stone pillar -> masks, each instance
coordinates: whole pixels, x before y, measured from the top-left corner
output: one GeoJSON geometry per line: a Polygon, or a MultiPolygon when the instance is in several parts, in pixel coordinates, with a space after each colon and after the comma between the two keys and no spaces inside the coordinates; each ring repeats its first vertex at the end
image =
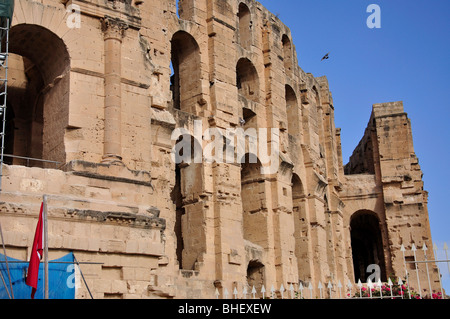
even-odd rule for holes
{"type": "Polygon", "coordinates": [[[128,28],[128,24],[117,18],[106,17],[101,19],[102,29],[104,36],[105,72],[104,79],[105,96],[104,115],[104,152],[102,162],[110,164],[122,161],[121,151],[121,59],[121,53],[122,39],[124,35],[124,31],[128,28]]]}

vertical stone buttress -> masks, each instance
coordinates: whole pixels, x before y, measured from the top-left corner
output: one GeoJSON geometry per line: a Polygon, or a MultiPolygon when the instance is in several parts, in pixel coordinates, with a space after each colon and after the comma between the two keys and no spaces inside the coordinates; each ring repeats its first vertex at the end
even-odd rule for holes
{"type": "Polygon", "coordinates": [[[127,24],[118,18],[105,17],[101,19],[104,38],[105,71],[104,78],[105,102],[104,109],[104,151],[102,163],[113,164],[122,161],[121,138],[121,49],[124,33],[128,26],[127,24]]]}
{"type": "MultiPolygon", "coordinates": [[[[424,260],[423,245],[428,246],[427,257],[430,261],[434,258],[427,204],[427,193],[424,189],[424,183],[422,179],[422,173],[419,162],[414,150],[411,123],[403,106],[403,102],[393,102],[389,103],[374,104],[373,109],[372,119],[376,132],[376,146],[377,156],[374,161],[379,169],[383,192],[385,219],[382,223],[387,229],[387,241],[388,247],[385,247],[386,270],[388,274],[392,272],[400,276],[404,276],[404,266],[403,255],[400,251],[402,243],[406,249],[406,258],[413,260],[412,244],[414,243],[417,249],[417,260],[424,260]]],[[[414,275],[410,279],[410,286],[414,289],[419,290],[419,286],[423,289],[429,290],[429,284],[426,280],[428,276],[424,264],[418,264],[418,269],[420,273],[420,286],[414,275]]],[[[431,264],[429,268],[432,288],[438,290],[439,282],[436,266],[431,264]]]]}

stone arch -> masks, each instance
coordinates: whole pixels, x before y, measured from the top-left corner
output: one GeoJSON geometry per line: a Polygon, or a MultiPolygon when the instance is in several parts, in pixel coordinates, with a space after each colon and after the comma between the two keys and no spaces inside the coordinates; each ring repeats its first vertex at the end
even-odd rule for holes
{"type": "Polygon", "coordinates": [[[180,130],[180,134],[177,137],[173,150],[173,158],[176,164],[181,164],[188,165],[194,163],[202,163],[203,161],[202,145],[201,141],[199,141],[186,130],[185,132],[181,132],[184,130],[180,130]]]}
{"type": "Polygon", "coordinates": [[[282,39],[282,50],[284,66],[286,75],[291,76],[292,76],[293,68],[293,50],[290,38],[285,34],[283,34],[282,39]]]}
{"type": "Polygon", "coordinates": [[[354,274],[356,282],[360,279],[363,282],[367,281],[368,277],[372,274],[371,271],[367,272],[369,265],[378,265],[380,270],[380,278],[382,281],[386,281],[386,270],[381,227],[379,218],[377,214],[370,210],[359,210],[352,215],[350,219],[350,233],[354,274]]]}
{"type": "Polygon", "coordinates": [[[251,292],[254,286],[256,293],[257,294],[259,295],[261,291],[264,284],[265,276],[265,267],[263,263],[259,260],[252,260],[248,263],[247,268],[247,283],[249,287],[249,292],[251,292]]]}
{"type": "Polygon", "coordinates": [[[285,85],[285,92],[286,108],[288,128],[288,133],[293,136],[298,137],[301,131],[300,128],[300,117],[299,113],[298,100],[294,90],[290,85],[285,85]]]}
{"type": "Polygon", "coordinates": [[[197,102],[199,101],[202,92],[201,87],[201,57],[199,45],[192,35],[185,31],[177,31],[173,36],[171,40],[171,62],[173,71],[173,75],[171,77],[171,86],[173,105],[175,109],[195,114],[197,102]]]}
{"type": "Polygon", "coordinates": [[[198,234],[201,239],[204,234],[196,223],[202,223],[202,219],[190,218],[187,213],[189,212],[197,215],[202,213],[195,204],[198,202],[198,197],[203,191],[202,157],[195,153],[201,150],[201,143],[190,134],[185,133],[178,137],[175,147],[175,183],[171,193],[171,200],[175,207],[175,217],[173,230],[176,238],[176,257],[180,269],[186,269],[191,270],[195,268],[195,264],[202,250],[201,246],[192,245],[192,242],[196,242],[199,238],[195,238],[191,235],[193,229],[197,228],[198,234]]]}
{"type": "Polygon", "coordinates": [[[266,222],[264,212],[266,210],[265,197],[265,185],[263,176],[261,174],[261,170],[262,164],[255,154],[247,153],[241,165],[241,198],[246,200],[242,200],[243,218],[243,233],[244,239],[261,246],[265,242],[267,235],[265,231],[264,232],[266,222]]]}
{"type": "MultiPolygon", "coordinates": [[[[11,63],[9,77],[15,80],[8,83],[8,100],[10,104],[9,112],[15,116],[8,124],[14,126],[14,134],[4,138],[13,139],[9,143],[13,155],[23,157],[50,160],[65,163],[66,159],[66,152],[64,140],[65,130],[68,126],[70,85],[70,58],[68,50],[63,40],[50,30],[40,25],[20,23],[13,26],[10,31],[10,41],[9,48],[11,56],[11,63]]],[[[34,166],[55,168],[55,164],[45,163],[38,161],[26,161],[16,158],[11,163],[17,165],[26,164],[34,166]]]]}
{"type": "Polygon", "coordinates": [[[327,194],[324,194],[323,198],[324,206],[325,211],[328,211],[329,209],[329,200],[327,194]]]}
{"type": "Polygon", "coordinates": [[[314,87],[313,85],[312,90],[314,96],[314,100],[316,108],[320,106],[321,105],[321,101],[319,91],[315,85],[314,87]]]}
{"type": "MultiPolygon", "coordinates": [[[[12,26],[23,24],[37,25],[49,30],[64,41],[67,45],[70,41],[78,39],[83,40],[83,37],[80,31],[80,28],[74,27],[70,27],[71,18],[73,13],[70,7],[65,4],[59,3],[55,3],[51,5],[44,5],[40,2],[29,0],[15,0],[15,8],[12,20],[12,26]]],[[[67,48],[70,56],[76,55],[71,51],[72,47],[68,46],[67,48]]]]}
{"type": "Polygon", "coordinates": [[[248,58],[242,58],[238,60],[236,67],[236,85],[238,89],[239,95],[243,97],[249,101],[259,102],[259,94],[260,86],[258,73],[254,65],[248,58]]]}
{"type": "Polygon", "coordinates": [[[310,235],[309,228],[309,223],[307,215],[306,202],[306,196],[304,186],[298,174],[293,173],[291,178],[292,192],[292,199],[294,223],[295,254],[297,258],[297,263],[299,278],[300,279],[305,281],[311,278],[311,271],[308,258],[304,258],[309,255],[308,239],[310,235]]]}
{"type": "Polygon", "coordinates": [[[294,172],[291,179],[292,197],[292,202],[294,217],[297,222],[298,220],[298,226],[296,231],[301,237],[305,237],[308,235],[307,230],[303,228],[303,227],[306,222],[306,213],[304,207],[304,202],[305,196],[304,187],[302,182],[299,176],[294,172]]]}
{"type": "Polygon", "coordinates": [[[248,152],[240,159],[241,167],[241,173],[242,177],[245,177],[249,179],[253,179],[260,174],[262,165],[261,162],[256,154],[249,152],[248,152]],[[247,175],[248,173],[249,177],[247,175]]]}
{"type": "Polygon", "coordinates": [[[252,21],[251,12],[247,5],[241,2],[238,7],[238,13],[237,13],[239,24],[238,22],[239,43],[241,47],[247,50],[250,50],[252,43],[252,21]]]}
{"type": "Polygon", "coordinates": [[[294,173],[293,172],[291,181],[292,187],[292,195],[294,199],[302,198],[304,195],[304,187],[302,182],[298,174],[294,173]]]}

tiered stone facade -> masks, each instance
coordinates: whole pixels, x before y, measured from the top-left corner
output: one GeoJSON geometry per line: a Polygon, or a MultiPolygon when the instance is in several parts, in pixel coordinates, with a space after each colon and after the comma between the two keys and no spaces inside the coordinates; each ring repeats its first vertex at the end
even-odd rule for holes
{"type": "MultiPolygon", "coordinates": [[[[123,0],[55,1],[16,0],[11,37],[11,63],[8,99],[11,133],[7,139],[7,154],[50,160],[58,163],[28,161],[15,157],[5,164],[1,196],[1,221],[8,252],[13,258],[28,259],[40,203],[45,193],[49,199],[49,247],[51,259],[73,250],[78,260],[102,263],[83,266],[83,272],[94,298],[213,298],[215,291],[242,289],[244,285],[274,287],[333,281],[354,282],[367,276],[366,267],[370,264],[380,265],[382,280],[392,274],[404,277],[404,267],[400,245],[431,246],[426,194],[412,142],[411,125],[401,102],[374,105],[365,134],[347,165],[343,163],[339,128],[334,123],[335,108],[326,77],[316,77],[300,69],[289,28],[254,0],[221,0],[139,1],[123,0]],[[209,142],[202,134],[205,129],[277,129],[276,134],[267,136],[267,144],[280,146],[277,171],[262,174],[263,161],[248,162],[254,154],[246,147],[246,161],[220,162],[203,160],[199,163],[175,163],[171,153],[178,137],[171,134],[182,127],[193,149],[207,146],[209,142]],[[72,18],[74,5],[81,9],[79,28],[66,22],[72,18]]],[[[82,284],[77,291],[76,298],[88,298],[87,290],[82,284]]],[[[437,282],[436,269],[432,269],[433,286],[437,282]]]]}

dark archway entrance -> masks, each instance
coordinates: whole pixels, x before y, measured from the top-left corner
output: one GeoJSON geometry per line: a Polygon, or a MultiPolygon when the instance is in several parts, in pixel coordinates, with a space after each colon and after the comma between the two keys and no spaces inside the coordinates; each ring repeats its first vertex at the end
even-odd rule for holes
{"type": "Polygon", "coordinates": [[[176,210],[175,215],[174,231],[176,238],[176,256],[178,263],[180,269],[189,270],[195,269],[195,263],[204,250],[203,246],[205,242],[204,235],[201,225],[203,222],[203,216],[201,206],[198,201],[199,194],[201,194],[203,189],[202,170],[202,154],[198,154],[201,149],[201,144],[191,135],[186,134],[180,136],[177,141],[174,149],[175,173],[175,184],[171,194],[171,198],[176,210]]]}
{"type": "Polygon", "coordinates": [[[70,89],[70,58],[65,44],[59,37],[49,30],[38,25],[28,24],[19,24],[11,28],[10,35],[10,55],[8,76],[7,117],[5,140],[5,153],[10,155],[6,162],[15,165],[25,165],[54,168],[56,164],[44,163],[40,161],[24,160],[23,157],[50,160],[65,163],[66,155],[64,138],[68,123],[68,112],[70,89]]]}
{"type": "Polygon", "coordinates": [[[195,112],[195,106],[201,94],[201,74],[200,49],[194,38],[188,33],[184,31],[178,31],[173,36],[171,43],[171,66],[173,70],[173,74],[171,77],[171,88],[174,108],[186,112],[194,114],[195,112]]]}
{"type": "Polygon", "coordinates": [[[261,262],[257,261],[253,260],[255,261],[250,261],[247,268],[247,283],[249,287],[249,292],[251,292],[254,286],[257,295],[259,295],[261,291],[264,284],[264,266],[261,262]]]}
{"type": "MultiPolygon", "coordinates": [[[[352,252],[355,280],[357,281],[366,282],[368,278],[372,275],[377,267],[375,266],[370,267],[368,266],[375,265],[379,266],[380,273],[379,274],[381,281],[386,281],[386,271],[381,233],[379,220],[375,213],[370,211],[357,211],[352,217],[350,223],[352,252]]],[[[373,282],[375,280],[371,278],[373,282]]]]}

